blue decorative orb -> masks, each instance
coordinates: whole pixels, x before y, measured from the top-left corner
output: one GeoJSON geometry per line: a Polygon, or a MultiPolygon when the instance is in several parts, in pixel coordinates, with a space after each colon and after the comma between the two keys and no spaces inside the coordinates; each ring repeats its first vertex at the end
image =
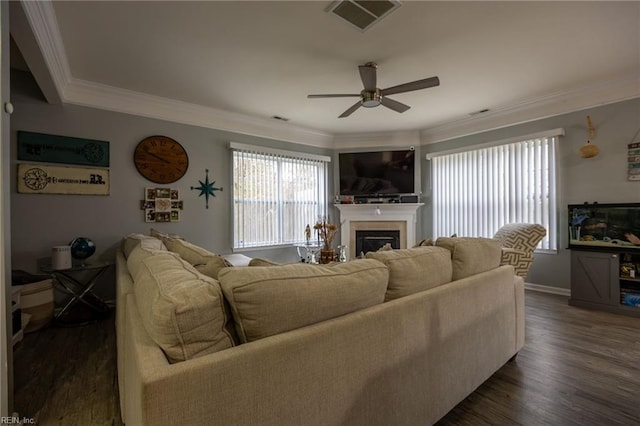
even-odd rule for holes
{"type": "Polygon", "coordinates": [[[69,244],[72,257],[76,259],[82,260],[86,259],[95,253],[96,247],[94,243],[91,239],[83,237],[78,237],[71,241],[69,244]]]}

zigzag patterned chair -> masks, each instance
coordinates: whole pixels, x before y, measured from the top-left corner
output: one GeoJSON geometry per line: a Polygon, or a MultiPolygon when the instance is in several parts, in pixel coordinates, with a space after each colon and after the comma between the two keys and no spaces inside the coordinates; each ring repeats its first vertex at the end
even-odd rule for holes
{"type": "Polygon", "coordinates": [[[538,224],[515,223],[505,225],[498,230],[493,238],[499,240],[502,246],[502,258],[501,265],[513,265],[515,269],[515,274],[525,279],[533,261],[533,252],[538,244],[546,234],[546,229],[542,226],[538,224]]]}

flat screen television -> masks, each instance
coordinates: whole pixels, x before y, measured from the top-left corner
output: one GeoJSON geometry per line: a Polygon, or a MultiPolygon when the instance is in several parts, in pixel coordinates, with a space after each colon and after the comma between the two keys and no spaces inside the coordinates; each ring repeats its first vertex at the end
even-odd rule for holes
{"type": "Polygon", "coordinates": [[[415,193],[415,150],[410,149],[406,150],[392,150],[369,152],[339,153],[339,167],[340,195],[359,196],[383,196],[415,193]]]}

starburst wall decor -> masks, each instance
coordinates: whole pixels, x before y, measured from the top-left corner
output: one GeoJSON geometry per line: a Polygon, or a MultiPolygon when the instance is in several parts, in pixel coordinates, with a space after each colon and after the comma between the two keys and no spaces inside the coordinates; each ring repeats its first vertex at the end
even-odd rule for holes
{"type": "Polygon", "coordinates": [[[191,190],[196,190],[200,191],[199,197],[205,195],[205,204],[207,210],[209,206],[209,197],[211,196],[215,197],[215,191],[221,191],[224,189],[221,187],[215,187],[215,181],[209,182],[208,174],[209,170],[205,168],[206,176],[205,181],[199,181],[200,186],[198,187],[191,186],[191,190]]]}

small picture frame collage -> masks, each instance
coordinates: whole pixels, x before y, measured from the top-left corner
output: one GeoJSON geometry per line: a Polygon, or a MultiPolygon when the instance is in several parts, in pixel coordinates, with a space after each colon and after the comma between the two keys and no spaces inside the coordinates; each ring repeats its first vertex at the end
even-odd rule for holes
{"type": "Polygon", "coordinates": [[[180,221],[181,211],[183,208],[183,202],[179,196],[179,190],[168,188],[145,188],[144,193],[144,200],[141,200],[140,208],[144,211],[145,222],[176,222],[180,221]]]}

